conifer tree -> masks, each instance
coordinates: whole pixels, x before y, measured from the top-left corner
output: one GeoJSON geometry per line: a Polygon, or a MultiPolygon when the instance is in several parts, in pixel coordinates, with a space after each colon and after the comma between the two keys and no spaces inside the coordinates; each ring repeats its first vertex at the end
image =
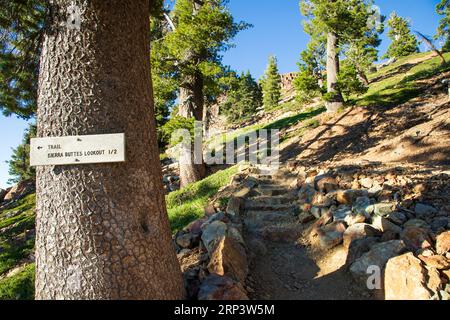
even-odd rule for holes
{"type": "Polygon", "coordinates": [[[277,60],[275,56],[270,56],[268,65],[264,75],[260,81],[262,90],[263,98],[263,105],[266,110],[277,106],[279,102],[281,95],[281,78],[278,69],[277,60]]]}
{"type": "Polygon", "coordinates": [[[326,40],[326,58],[327,92],[324,97],[327,102],[327,108],[329,112],[333,112],[343,106],[343,99],[341,91],[339,87],[340,56],[343,45],[347,43],[351,40],[362,39],[367,29],[367,23],[373,12],[371,8],[373,0],[301,0],[301,11],[303,15],[309,19],[304,25],[305,32],[311,35],[312,38],[320,37],[322,42],[326,40]]]}
{"type": "Polygon", "coordinates": [[[9,169],[9,174],[12,178],[8,182],[12,183],[16,183],[24,180],[31,179],[35,179],[35,168],[30,166],[30,139],[36,136],[36,125],[32,122],[26,130],[25,130],[23,139],[21,144],[13,150],[13,153],[10,160],[8,161],[9,169]]]}
{"type": "MultiPolygon", "coordinates": [[[[152,61],[159,61],[159,65],[153,64],[159,68],[158,75],[164,79],[175,79],[178,87],[178,114],[187,118],[193,118],[198,121],[203,121],[205,103],[209,100],[208,94],[216,93],[217,80],[224,73],[220,53],[232,47],[231,41],[240,30],[246,29],[250,25],[240,22],[235,22],[226,5],[228,1],[224,0],[177,0],[173,10],[166,14],[166,19],[170,19],[170,29],[166,31],[160,41],[154,41],[152,61]]],[[[205,167],[204,163],[194,164],[193,155],[191,163],[180,165],[180,173],[181,185],[183,186],[201,179],[205,176],[205,167]]]]}
{"type": "Polygon", "coordinates": [[[450,20],[450,0],[441,0],[439,4],[438,3],[436,7],[436,11],[439,15],[443,16],[439,23],[435,39],[439,39],[443,40],[443,44],[442,49],[444,51],[450,51],[450,30],[449,26],[450,20]]]}
{"type": "Polygon", "coordinates": [[[253,115],[262,105],[262,93],[259,85],[249,72],[243,73],[239,76],[234,75],[230,76],[230,83],[227,91],[226,92],[226,100],[221,104],[221,108],[224,112],[230,122],[235,122],[244,120],[253,115]]]}
{"type": "Polygon", "coordinates": [[[407,19],[400,16],[393,12],[387,22],[389,29],[388,36],[392,41],[384,57],[391,58],[398,58],[410,55],[419,52],[419,42],[411,31],[410,24],[407,19]]]}
{"type": "Polygon", "coordinates": [[[326,103],[329,112],[334,112],[343,105],[344,99],[342,92],[351,93],[360,93],[368,83],[366,73],[377,57],[377,52],[376,48],[380,43],[378,36],[383,30],[383,18],[379,15],[371,0],[302,0],[300,4],[302,14],[308,19],[304,23],[304,31],[310,35],[310,42],[306,50],[302,52],[299,66],[300,72],[294,83],[297,91],[297,98],[301,101],[309,100],[313,97],[321,94],[326,103]],[[346,70],[341,70],[341,56],[352,63],[345,63],[346,70]],[[341,75],[345,79],[340,79],[341,75]]]}

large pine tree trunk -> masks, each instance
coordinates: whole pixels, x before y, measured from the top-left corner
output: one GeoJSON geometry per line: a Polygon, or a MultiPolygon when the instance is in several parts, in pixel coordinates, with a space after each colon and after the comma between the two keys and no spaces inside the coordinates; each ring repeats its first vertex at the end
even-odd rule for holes
{"type": "Polygon", "coordinates": [[[336,34],[330,31],[327,36],[327,92],[332,95],[326,104],[327,112],[336,112],[339,108],[343,106],[343,98],[338,87],[339,60],[338,51],[337,53],[338,45],[338,39],[336,34]]]}
{"type": "Polygon", "coordinates": [[[184,288],[180,269],[174,250],[164,200],[161,169],[159,163],[151,86],[149,54],[149,0],[104,0],[74,1],[82,10],[81,30],[71,30],[60,26],[66,16],[68,1],[56,0],[53,4],[52,25],[44,40],[39,81],[37,125],[39,137],[116,133],[124,132],[126,137],[126,163],[38,167],[37,175],[36,299],[184,299],[184,288]]]}
{"type": "MultiPolygon", "coordinates": [[[[203,121],[203,115],[204,100],[203,87],[204,87],[202,74],[198,72],[196,74],[185,76],[180,91],[179,115],[188,118],[193,118],[197,121],[203,121]]],[[[193,145],[184,147],[183,151],[185,153],[180,161],[180,186],[183,187],[189,184],[200,180],[204,178],[206,174],[206,166],[203,161],[203,157],[195,157],[194,143],[191,144],[193,145]]],[[[202,146],[197,144],[197,148],[202,148],[202,146]]],[[[198,152],[202,150],[197,150],[198,152]]]]}

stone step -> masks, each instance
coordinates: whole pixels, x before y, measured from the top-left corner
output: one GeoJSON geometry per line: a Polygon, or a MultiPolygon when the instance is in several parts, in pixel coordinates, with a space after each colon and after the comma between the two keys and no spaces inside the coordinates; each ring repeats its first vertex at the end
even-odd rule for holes
{"type": "Polygon", "coordinates": [[[273,196],[284,195],[289,193],[288,189],[286,187],[272,184],[260,184],[257,188],[257,192],[258,190],[260,194],[268,196],[273,196]]]}
{"type": "Polygon", "coordinates": [[[281,204],[294,203],[296,199],[295,195],[291,193],[287,193],[282,195],[274,196],[259,195],[252,197],[247,198],[247,200],[255,202],[258,202],[270,204],[281,204]]]}
{"type": "Polygon", "coordinates": [[[278,202],[273,200],[269,201],[263,201],[247,200],[245,203],[245,209],[247,210],[251,210],[258,211],[256,210],[265,211],[283,211],[292,209],[292,211],[295,207],[296,206],[289,202],[281,203],[276,203],[278,202]]]}
{"type": "Polygon", "coordinates": [[[284,211],[248,211],[244,219],[244,223],[247,228],[247,230],[251,231],[255,231],[269,225],[283,224],[290,223],[295,223],[296,219],[294,210],[288,210],[284,211]]]}

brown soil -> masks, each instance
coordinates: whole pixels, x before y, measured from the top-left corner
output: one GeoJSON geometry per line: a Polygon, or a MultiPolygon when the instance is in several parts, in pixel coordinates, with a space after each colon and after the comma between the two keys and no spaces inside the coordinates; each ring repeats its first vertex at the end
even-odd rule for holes
{"type": "Polygon", "coordinates": [[[346,109],[341,113],[331,117],[327,114],[318,116],[321,125],[312,130],[308,130],[301,138],[293,138],[285,143],[281,152],[283,162],[295,159],[307,164],[313,164],[324,163],[333,164],[373,162],[394,163],[404,164],[409,163],[422,164],[426,166],[435,165],[450,165],[450,103],[446,89],[440,82],[450,76],[450,72],[417,82],[423,89],[423,95],[398,106],[390,108],[372,107],[358,107],[346,109]]]}
{"type": "Polygon", "coordinates": [[[252,299],[297,300],[358,300],[371,298],[367,293],[362,293],[354,285],[353,279],[346,271],[344,266],[346,254],[340,246],[323,256],[314,256],[306,247],[299,244],[266,242],[267,254],[260,256],[253,265],[249,279],[249,285],[255,291],[250,295],[252,299]]]}

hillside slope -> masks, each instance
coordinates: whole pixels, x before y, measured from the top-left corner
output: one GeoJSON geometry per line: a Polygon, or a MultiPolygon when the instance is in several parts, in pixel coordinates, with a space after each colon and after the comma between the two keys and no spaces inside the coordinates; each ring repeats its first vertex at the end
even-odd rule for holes
{"type": "MultiPolygon", "coordinates": [[[[438,58],[429,53],[408,57],[369,76],[372,82],[368,93],[361,97],[354,97],[352,102],[356,105],[344,109],[335,115],[324,114],[322,106],[316,103],[308,109],[293,103],[281,106],[273,115],[269,115],[259,123],[240,129],[237,135],[261,128],[276,128],[281,130],[281,160],[287,167],[318,166],[323,169],[336,169],[351,165],[370,165],[364,169],[367,175],[382,175],[389,171],[388,167],[401,167],[406,170],[402,179],[412,179],[416,184],[424,180],[433,190],[433,185],[445,183],[443,173],[449,172],[450,138],[450,111],[447,85],[442,82],[450,77],[450,65],[441,66],[438,58]]],[[[13,201],[0,201],[0,299],[33,299],[34,255],[33,257],[35,216],[34,209],[34,193],[21,196],[13,201]]],[[[185,189],[175,192],[168,196],[169,217],[174,231],[181,229],[204,213],[204,208],[213,198],[226,204],[227,198],[216,195],[236,172],[237,168],[229,168],[185,189]]],[[[430,201],[436,197],[436,193],[429,193],[430,201]]],[[[450,200],[444,194],[444,202],[450,200]]],[[[450,60],[450,53],[445,57],[450,60]]]]}

